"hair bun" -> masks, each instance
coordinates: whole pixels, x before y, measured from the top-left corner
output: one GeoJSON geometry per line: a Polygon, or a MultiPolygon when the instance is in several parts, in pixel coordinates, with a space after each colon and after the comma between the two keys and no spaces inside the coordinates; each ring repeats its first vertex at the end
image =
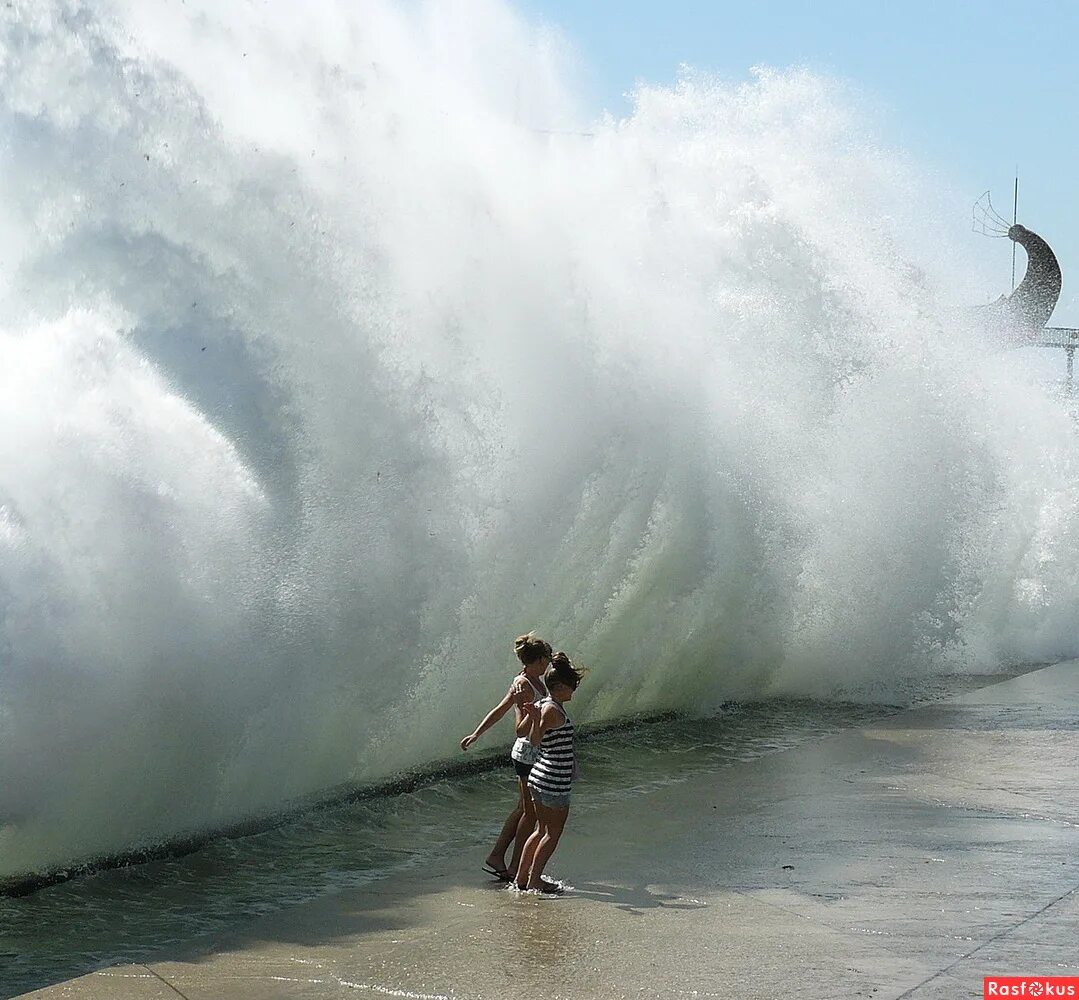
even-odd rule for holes
{"type": "Polygon", "coordinates": [[[526,665],[541,659],[550,659],[552,655],[552,649],[549,643],[538,637],[533,631],[519,636],[514,641],[514,650],[519,660],[526,665]]]}

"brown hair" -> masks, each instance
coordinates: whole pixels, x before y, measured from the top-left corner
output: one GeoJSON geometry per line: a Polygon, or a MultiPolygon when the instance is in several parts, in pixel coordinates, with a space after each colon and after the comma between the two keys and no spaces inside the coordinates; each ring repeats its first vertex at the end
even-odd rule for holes
{"type": "Polygon", "coordinates": [[[522,664],[527,665],[542,659],[550,660],[552,656],[552,648],[549,643],[537,637],[531,632],[517,637],[514,642],[515,653],[522,664]]]}
{"type": "Polygon", "coordinates": [[[561,684],[568,687],[572,690],[576,690],[587,669],[575,667],[566,653],[561,650],[553,654],[551,664],[546,671],[544,679],[546,685],[549,689],[554,684],[561,684]]]}

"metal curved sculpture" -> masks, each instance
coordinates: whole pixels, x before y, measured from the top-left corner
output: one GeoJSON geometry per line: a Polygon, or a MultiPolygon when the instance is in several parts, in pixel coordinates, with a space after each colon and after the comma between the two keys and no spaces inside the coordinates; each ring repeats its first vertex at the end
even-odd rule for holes
{"type": "Polygon", "coordinates": [[[1013,346],[1032,345],[1064,349],[1066,357],[1065,390],[1071,394],[1073,385],[1074,357],[1079,345],[1079,329],[1046,326],[1058,301],[1062,286],[1062,274],[1056,255],[1045,240],[1028,228],[1017,224],[1008,224],[993,207],[988,190],[975,202],[972,215],[972,229],[984,235],[997,238],[1006,237],[1025,248],[1028,258],[1027,266],[1021,281],[1012,293],[980,309],[987,325],[1001,335],[1004,342],[1013,346]]]}
{"type": "Polygon", "coordinates": [[[988,190],[975,202],[972,213],[972,228],[983,235],[995,238],[1006,237],[1025,248],[1028,258],[1027,265],[1023,278],[1010,295],[1003,295],[995,302],[984,308],[989,325],[1005,330],[1029,334],[1036,333],[1045,327],[1058,301],[1062,285],[1061,269],[1053,251],[1046,241],[1036,233],[1022,225],[1008,223],[993,207],[988,190]]]}
{"type": "Polygon", "coordinates": [[[1028,257],[1026,270],[1019,284],[1011,294],[988,308],[998,314],[1001,321],[1024,332],[1037,332],[1045,327],[1058,301],[1062,285],[1061,269],[1055,254],[1046,241],[1033,231],[1021,225],[1011,225],[1006,235],[1026,250],[1028,257]]]}

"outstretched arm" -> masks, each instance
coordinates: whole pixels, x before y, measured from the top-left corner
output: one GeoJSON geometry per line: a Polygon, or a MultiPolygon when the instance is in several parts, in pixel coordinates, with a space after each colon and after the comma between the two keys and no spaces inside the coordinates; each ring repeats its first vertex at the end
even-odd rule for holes
{"type": "Polygon", "coordinates": [[[503,717],[514,703],[518,701],[519,695],[518,685],[516,683],[510,687],[505,696],[484,718],[474,731],[460,741],[461,749],[466,750],[503,717]]]}

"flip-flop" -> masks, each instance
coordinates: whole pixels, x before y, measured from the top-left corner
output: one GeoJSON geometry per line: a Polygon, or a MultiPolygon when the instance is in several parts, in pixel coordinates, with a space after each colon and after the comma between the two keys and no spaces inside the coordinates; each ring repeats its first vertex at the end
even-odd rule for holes
{"type": "Polygon", "coordinates": [[[494,868],[493,866],[485,865],[482,870],[502,882],[510,882],[513,880],[508,870],[499,870],[494,868]]]}

